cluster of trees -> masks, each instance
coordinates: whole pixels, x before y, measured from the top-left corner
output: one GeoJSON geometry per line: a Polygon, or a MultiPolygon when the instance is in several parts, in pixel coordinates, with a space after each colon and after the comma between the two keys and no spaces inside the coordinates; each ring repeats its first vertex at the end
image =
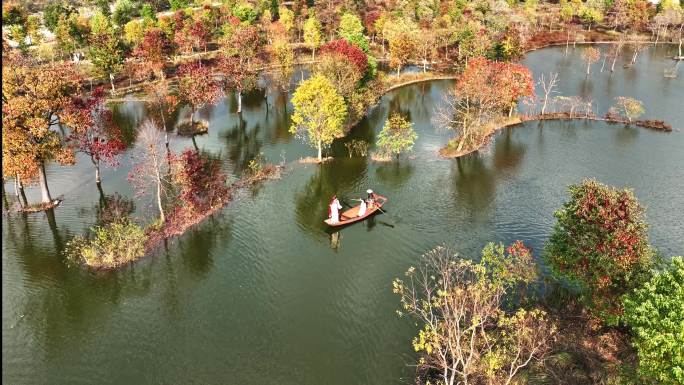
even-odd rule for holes
{"type": "Polygon", "coordinates": [[[530,70],[524,66],[518,64],[492,61],[482,57],[478,57],[471,60],[459,77],[455,87],[445,98],[443,105],[436,111],[435,120],[440,127],[457,132],[457,139],[456,153],[478,146],[488,133],[484,128],[488,122],[505,114],[511,116],[519,100],[532,97],[534,93],[534,82],[530,70]]]}
{"type": "Polygon", "coordinates": [[[153,245],[155,240],[179,232],[203,216],[221,206],[230,198],[229,188],[226,184],[227,175],[222,168],[220,160],[208,154],[191,149],[187,149],[177,154],[166,148],[159,128],[153,120],[147,120],[142,124],[139,134],[141,147],[134,157],[134,166],[129,174],[129,180],[135,188],[137,195],[152,195],[159,214],[158,220],[145,229],[133,222],[129,215],[133,210],[120,210],[121,206],[105,199],[99,223],[92,228],[89,235],[75,237],[66,248],[66,254],[73,261],[94,268],[111,268],[127,263],[140,257],[153,245]]]}
{"type": "MultiPolygon", "coordinates": [[[[557,333],[564,333],[558,318],[569,316],[567,303],[551,306],[536,298],[534,286],[539,280],[538,269],[529,249],[517,242],[508,248],[491,244],[484,248],[478,263],[462,258],[448,248],[440,247],[424,255],[418,268],[410,268],[403,279],[394,280],[393,289],[401,298],[400,315],[409,314],[420,322],[418,334],[412,341],[414,349],[421,354],[418,364],[420,383],[445,383],[504,384],[517,383],[535,362],[543,362],[548,355],[563,348],[556,343],[557,333]]],[[[630,190],[621,190],[590,180],[569,187],[570,199],[555,214],[558,221],[543,251],[543,260],[551,270],[552,284],[569,290],[569,297],[603,328],[612,328],[631,340],[638,356],[638,366],[634,376],[622,373],[615,383],[641,383],[680,384],[684,379],[684,349],[681,343],[684,339],[684,263],[681,257],[675,257],[668,263],[662,265],[649,241],[642,208],[630,190]]]]}
{"type": "Polygon", "coordinates": [[[493,60],[510,60],[521,56],[533,35],[566,28],[569,37],[579,23],[591,28],[600,23],[623,34],[649,30],[657,41],[663,36],[675,37],[677,30],[681,38],[684,13],[676,0],[664,0],[656,7],[646,0],[589,1],[585,2],[563,0],[558,4],[531,1],[511,2],[444,0],[430,3],[415,1],[393,4],[368,2],[352,3],[336,0],[317,2],[298,0],[285,7],[277,1],[231,1],[218,5],[189,6],[189,1],[147,2],[118,0],[113,4],[103,0],[97,1],[89,16],[65,2],[54,1],[45,6],[42,16],[31,14],[18,2],[3,3],[3,27],[8,27],[7,37],[17,42],[20,49],[44,57],[69,57],[83,51],[95,68],[95,74],[111,80],[122,74],[132,79],[139,79],[150,71],[164,77],[164,67],[186,56],[198,55],[210,49],[240,58],[240,67],[247,72],[253,72],[256,56],[277,64],[288,81],[295,57],[294,46],[303,46],[309,49],[313,60],[321,46],[336,39],[343,39],[368,54],[374,49],[389,59],[390,66],[398,71],[409,62],[421,63],[424,69],[442,57],[457,67],[464,67],[471,58],[484,56],[493,60]],[[43,44],[42,25],[55,35],[55,45],[43,44]],[[177,12],[162,14],[158,12],[169,8],[177,12]]]}

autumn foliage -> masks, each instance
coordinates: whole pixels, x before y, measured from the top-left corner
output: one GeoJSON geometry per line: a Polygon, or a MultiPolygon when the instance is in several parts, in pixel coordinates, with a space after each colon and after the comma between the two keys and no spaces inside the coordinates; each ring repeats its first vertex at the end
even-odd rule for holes
{"type": "Polygon", "coordinates": [[[340,54],[356,66],[356,67],[361,74],[365,74],[368,69],[368,59],[365,53],[361,49],[354,45],[343,39],[331,41],[321,46],[320,51],[322,54],[329,53],[335,53],[340,54]]]}
{"type": "Polygon", "coordinates": [[[146,32],[141,42],[134,50],[133,55],[138,61],[138,73],[139,77],[148,77],[152,75],[164,78],[164,69],[167,57],[170,53],[172,49],[172,43],[161,29],[157,28],[152,28],[146,32]]]}
{"type": "Polygon", "coordinates": [[[647,275],[654,259],[654,251],[648,242],[647,227],[643,217],[644,211],[631,190],[620,190],[589,179],[580,184],[569,186],[570,199],[555,215],[558,221],[546,246],[545,257],[555,277],[576,284],[580,290],[580,299],[590,310],[596,316],[611,324],[616,324],[622,312],[620,297],[639,285],[647,275]]]}
{"type": "Polygon", "coordinates": [[[97,168],[101,161],[112,166],[117,165],[117,158],[125,149],[125,145],[121,139],[121,131],[112,118],[112,112],[106,107],[104,90],[99,86],[88,97],[75,96],[63,120],[69,126],[71,133],[68,137],[68,141],[76,150],[89,156],[97,168]]]}
{"type": "Polygon", "coordinates": [[[189,104],[192,111],[190,120],[194,123],[194,115],[196,111],[206,105],[215,103],[223,94],[220,84],[215,80],[211,69],[206,66],[202,66],[197,63],[188,63],[180,66],[178,72],[178,93],[181,99],[189,104]]]}
{"type": "Polygon", "coordinates": [[[221,169],[221,163],[217,160],[193,150],[188,149],[181,153],[176,161],[178,165],[174,180],[180,188],[179,198],[182,203],[179,207],[198,213],[203,213],[222,203],[228,192],[226,185],[227,174],[221,169]]]}

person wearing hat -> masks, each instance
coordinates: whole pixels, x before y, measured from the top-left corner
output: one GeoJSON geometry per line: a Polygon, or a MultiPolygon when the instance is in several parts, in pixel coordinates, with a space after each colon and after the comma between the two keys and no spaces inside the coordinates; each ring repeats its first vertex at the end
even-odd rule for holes
{"type": "Polygon", "coordinates": [[[373,208],[373,206],[375,203],[375,194],[372,189],[368,189],[367,192],[367,199],[366,199],[368,206],[368,208],[373,208]]]}

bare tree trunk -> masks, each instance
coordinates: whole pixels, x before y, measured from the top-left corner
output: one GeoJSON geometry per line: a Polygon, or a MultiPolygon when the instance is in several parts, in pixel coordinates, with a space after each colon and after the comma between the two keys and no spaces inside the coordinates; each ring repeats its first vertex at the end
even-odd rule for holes
{"type": "Polygon", "coordinates": [[[613,61],[611,67],[611,72],[614,72],[614,68],[616,63],[618,52],[616,52],[613,58],[613,61]]]}
{"type": "Polygon", "coordinates": [[[602,73],[604,70],[605,65],[607,58],[607,54],[605,54],[604,57],[601,68],[600,72],[602,73]]]}
{"type": "Polygon", "coordinates": [[[242,110],[242,92],[240,91],[237,92],[238,102],[237,113],[240,114],[242,110]]]}
{"type": "Polygon", "coordinates": [[[96,159],[91,156],[91,162],[93,163],[95,170],[95,174],[96,184],[98,184],[98,186],[101,182],[101,177],[99,160],[96,159]]]}
{"type": "Polygon", "coordinates": [[[114,76],[111,72],[109,75],[110,81],[112,92],[113,95],[116,92],[114,82],[114,76]]]}
{"type": "Polygon", "coordinates": [[[39,182],[41,189],[42,203],[52,203],[52,198],[50,194],[47,182],[46,174],[45,170],[45,166],[42,161],[39,167],[39,182]]]}
{"type": "Polygon", "coordinates": [[[322,142],[319,138],[318,143],[318,161],[321,162],[322,162],[322,142]]]}
{"type": "Polygon", "coordinates": [[[20,178],[18,174],[15,177],[15,195],[16,195],[21,207],[23,208],[27,206],[28,206],[28,204],[24,188],[20,178]]]}
{"type": "Polygon", "coordinates": [[[160,214],[160,219],[163,224],[165,221],[165,215],[162,203],[162,197],[161,199],[162,190],[162,186],[161,175],[160,177],[158,170],[157,173],[157,203],[160,214]]]}

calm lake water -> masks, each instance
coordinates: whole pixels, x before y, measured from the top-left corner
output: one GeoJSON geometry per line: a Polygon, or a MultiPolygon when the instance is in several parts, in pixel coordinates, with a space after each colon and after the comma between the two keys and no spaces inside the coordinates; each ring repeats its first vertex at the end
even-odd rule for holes
{"type": "MultiPolygon", "coordinates": [[[[475,256],[487,241],[508,243],[520,238],[539,254],[554,223],[553,212],[564,202],[566,186],[591,176],[607,184],[632,187],[647,211],[652,243],[666,256],[684,254],[684,84],[683,68],[678,79],[663,79],[663,70],[671,65],[672,48],[660,47],[641,53],[635,68],[599,73],[600,61],[588,81],[578,51],[565,56],[562,49],[546,49],[530,53],[524,61],[535,73],[560,72],[560,93],[593,97],[599,112],[605,112],[614,96],[633,96],[644,101],[647,116],[666,120],[679,129],[671,134],[592,122],[534,122],[501,132],[487,149],[459,160],[440,160],[435,154],[452,134],[435,130],[430,120],[433,110],[453,82],[446,81],[418,84],[391,92],[349,136],[372,141],[390,112],[400,111],[411,119],[419,135],[411,160],[379,165],[361,157],[349,158],[341,141],[331,148],[336,160],[323,166],[301,165],[294,160],[315,153],[288,134],[290,107],[286,107],[286,97],[276,92],[256,92],[244,99],[242,118],[237,116],[234,96],[201,113],[210,123],[209,134],[195,138],[199,148],[222,156],[227,169],[237,178],[249,160],[261,151],[269,161],[286,160],[288,167],[284,178],[241,193],[236,202],[149,257],[114,272],[94,273],[67,266],[59,252],[72,235],[84,233],[95,221],[98,194],[91,165],[82,158],[76,167],[49,166],[48,175],[53,195],[64,195],[66,201],[49,216],[44,213],[3,217],[2,260],[3,380],[13,384],[131,384],[395,384],[411,382],[413,354],[410,341],[417,329],[410,320],[396,317],[398,301],[391,291],[391,281],[416,262],[423,252],[443,242],[455,245],[465,256],[475,256]],[[389,197],[386,214],[331,234],[322,223],[331,194],[358,198],[368,187],[389,197]]],[[[117,170],[103,169],[103,191],[134,196],[126,180],[133,145],[117,170]]],[[[135,128],[145,116],[145,109],[133,101],[116,107],[121,126],[135,128]]],[[[144,223],[157,215],[147,199],[136,199],[136,217],[144,223]]],[[[192,140],[171,135],[174,150],[192,146],[192,140]]],[[[36,200],[39,193],[32,187],[28,198],[36,200]]],[[[10,183],[8,200],[14,200],[10,183]]],[[[626,51],[623,64],[632,56],[626,51]]]]}

